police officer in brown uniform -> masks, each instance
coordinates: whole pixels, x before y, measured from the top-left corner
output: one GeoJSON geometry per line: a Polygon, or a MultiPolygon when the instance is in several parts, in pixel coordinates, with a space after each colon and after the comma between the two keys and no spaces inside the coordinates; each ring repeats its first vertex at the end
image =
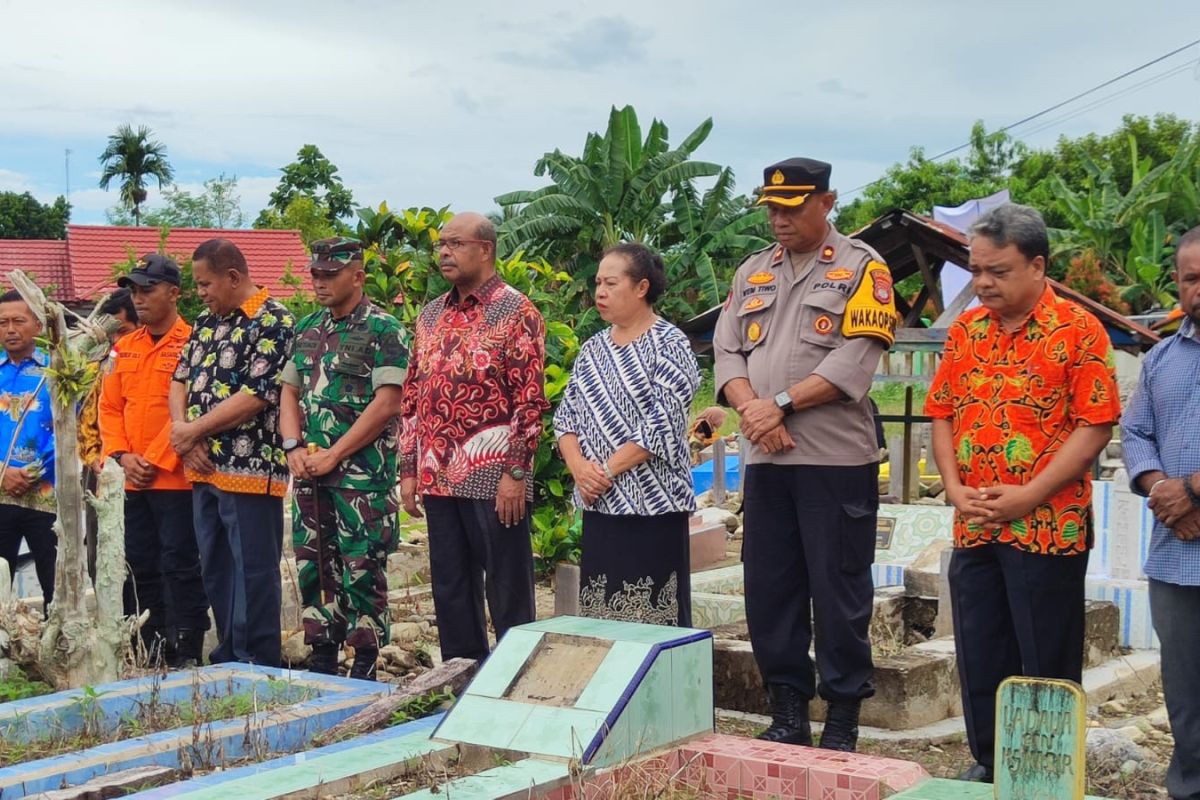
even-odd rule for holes
{"type": "Polygon", "coordinates": [[[752,443],[744,478],[744,574],[747,617],[754,654],[770,695],[773,723],[759,738],[793,744],[812,744],[807,704],[818,692],[829,704],[821,747],[851,751],[857,746],[859,704],[874,693],[868,627],[872,608],[879,449],[868,394],[880,357],[893,341],[896,317],[889,269],[869,246],[841,235],[827,220],[837,195],[829,190],[830,164],[795,157],[766,168],[759,204],[765,204],[777,244],[750,255],[739,267],[714,336],[717,401],[739,410],[743,435],[752,443]],[[815,625],[818,687],[808,653],[815,625]]]}

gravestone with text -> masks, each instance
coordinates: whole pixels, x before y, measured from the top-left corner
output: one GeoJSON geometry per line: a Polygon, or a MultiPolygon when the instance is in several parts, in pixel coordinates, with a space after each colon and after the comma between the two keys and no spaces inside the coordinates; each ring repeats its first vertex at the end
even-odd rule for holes
{"type": "Polygon", "coordinates": [[[1086,697],[1079,684],[1065,680],[1016,677],[1004,680],[997,694],[997,705],[994,788],[996,800],[1083,800],[1085,787],[1086,697]]]}

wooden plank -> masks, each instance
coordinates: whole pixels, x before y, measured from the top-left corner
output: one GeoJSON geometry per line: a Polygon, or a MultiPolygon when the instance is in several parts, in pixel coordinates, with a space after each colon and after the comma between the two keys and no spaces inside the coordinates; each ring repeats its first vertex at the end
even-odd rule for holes
{"type": "Polygon", "coordinates": [[[933,303],[936,313],[939,317],[944,310],[941,296],[939,275],[931,268],[922,249],[914,243],[910,243],[911,250],[930,294],[930,299],[933,303]]]}
{"type": "Polygon", "coordinates": [[[178,778],[176,769],[163,766],[143,766],[96,777],[80,785],[41,793],[29,796],[41,800],[101,800],[105,798],[120,797],[149,786],[157,786],[175,782],[178,778]]]}
{"type": "Polygon", "coordinates": [[[896,343],[944,343],[947,335],[945,328],[930,328],[912,327],[910,328],[899,328],[896,332],[896,343]]]}
{"type": "Polygon", "coordinates": [[[968,282],[964,287],[932,324],[933,329],[946,329],[967,307],[975,297],[972,283],[968,282]]]}
{"type": "Polygon", "coordinates": [[[923,285],[910,311],[904,317],[904,326],[907,327],[918,325],[920,321],[921,312],[924,308],[930,297],[930,287],[927,285],[923,285]]]}
{"type": "Polygon", "coordinates": [[[383,697],[313,739],[314,747],[355,736],[383,727],[389,722],[392,714],[407,702],[431,692],[448,689],[456,696],[460,695],[475,674],[478,665],[474,659],[454,658],[429,671],[418,676],[397,692],[383,697]]]}

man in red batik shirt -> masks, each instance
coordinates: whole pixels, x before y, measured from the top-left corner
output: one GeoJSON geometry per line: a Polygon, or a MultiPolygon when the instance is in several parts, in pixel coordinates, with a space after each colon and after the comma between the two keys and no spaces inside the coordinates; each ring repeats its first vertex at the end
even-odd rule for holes
{"type": "Polygon", "coordinates": [[[428,518],[432,588],[443,660],[458,657],[481,659],[489,654],[483,604],[485,595],[498,641],[512,626],[534,621],[535,615],[529,512],[533,497],[532,463],[542,431],[542,414],[549,409],[543,390],[544,321],[531,301],[496,275],[496,231],[490,220],[478,213],[462,213],[445,223],[438,246],[441,272],[454,286],[448,293],[428,304],[415,322],[409,369],[402,398],[401,497],[408,514],[421,517],[418,496],[428,518]]]}

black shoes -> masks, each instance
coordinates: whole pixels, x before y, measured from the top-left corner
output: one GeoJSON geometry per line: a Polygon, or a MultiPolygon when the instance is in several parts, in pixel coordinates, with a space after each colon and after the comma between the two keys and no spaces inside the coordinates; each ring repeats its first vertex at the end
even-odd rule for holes
{"type": "Polygon", "coordinates": [[[379,653],[378,649],[361,647],[355,649],[355,656],[348,677],[355,679],[372,681],[376,681],[377,663],[379,653]]]}
{"type": "Polygon", "coordinates": [[[824,749],[846,752],[855,752],[859,733],[858,723],[861,701],[840,701],[829,703],[825,722],[819,746],[824,749]]]}
{"type": "Polygon", "coordinates": [[[203,665],[203,646],[205,635],[205,630],[199,629],[179,628],[176,632],[174,647],[169,649],[167,655],[167,665],[173,669],[197,667],[203,665]]]}
{"type": "Polygon", "coordinates": [[[312,652],[308,660],[308,668],[311,672],[330,675],[338,675],[338,670],[340,647],[336,642],[326,640],[317,642],[312,645],[312,652]]]}
{"type": "Polygon", "coordinates": [[[994,773],[992,768],[982,764],[976,763],[958,776],[956,780],[971,782],[990,783],[994,783],[994,773]]]}
{"type": "Polygon", "coordinates": [[[792,686],[781,684],[769,684],[768,688],[772,713],[772,724],[755,738],[766,741],[806,746],[812,746],[811,728],[808,713],[808,699],[792,686]]]}

